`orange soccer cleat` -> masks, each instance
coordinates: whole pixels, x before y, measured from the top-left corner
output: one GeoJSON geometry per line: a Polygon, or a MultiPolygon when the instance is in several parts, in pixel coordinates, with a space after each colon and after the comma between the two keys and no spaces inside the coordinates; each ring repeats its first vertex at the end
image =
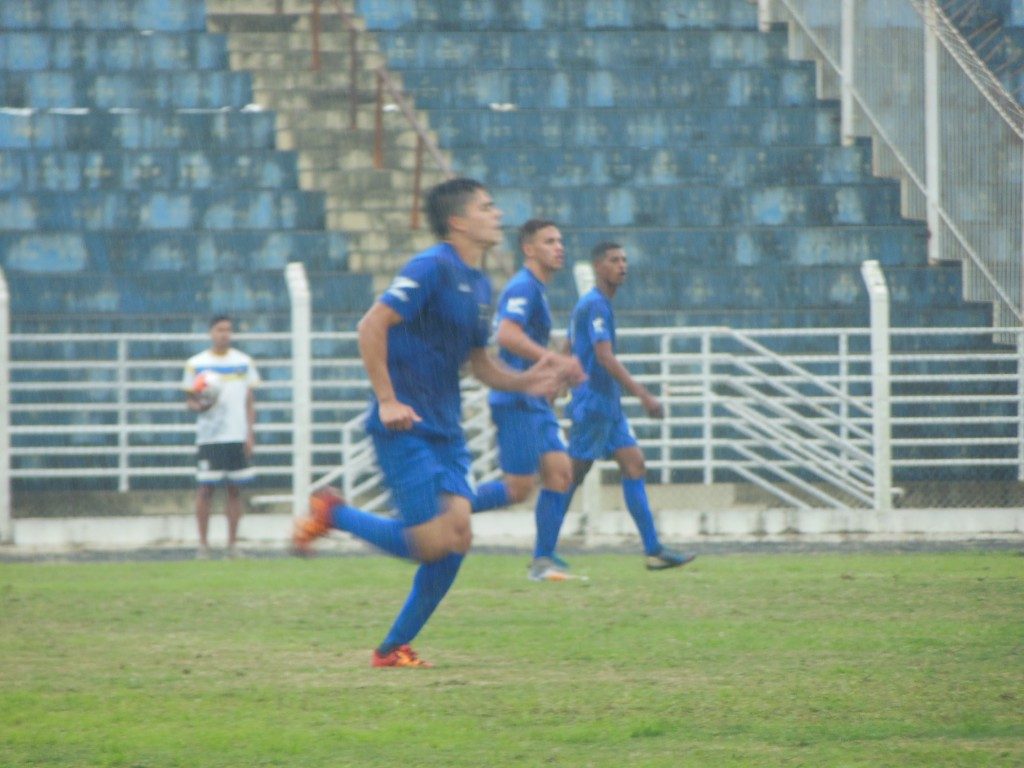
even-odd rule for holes
{"type": "Polygon", "coordinates": [[[312,542],[316,539],[326,535],[332,526],[332,512],[334,508],[345,503],[342,494],[334,487],[324,487],[311,495],[309,503],[309,515],[295,519],[292,537],[292,549],[295,554],[301,556],[312,556],[312,542]]]}
{"type": "Polygon", "coordinates": [[[371,663],[373,667],[402,667],[431,668],[433,665],[419,657],[408,644],[404,644],[385,654],[381,654],[379,650],[374,650],[371,663]]]}

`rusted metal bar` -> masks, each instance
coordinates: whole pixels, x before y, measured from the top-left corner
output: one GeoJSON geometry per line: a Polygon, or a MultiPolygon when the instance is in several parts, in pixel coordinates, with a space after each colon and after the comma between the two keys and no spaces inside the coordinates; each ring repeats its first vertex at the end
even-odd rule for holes
{"type": "Polygon", "coordinates": [[[424,137],[421,133],[417,132],[417,138],[415,156],[413,187],[412,207],[410,225],[411,229],[416,230],[420,229],[420,202],[422,178],[422,172],[424,148],[425,142],[424,137]]]}
{"type": "Polygon", "coordinates": [[[318,72],[321,68],[320,41],[321,27],[320,0],[313,0],[311,12],[311,38],[312,52],[311,69],[318,72]]]}
{"type": "Polygon", "coordinates": [[[354,130],[357,126],[357,116],[359,99],[358,90],[359,57],[357,48],[358,44],[358,30],[354,27],[349,27],[349,34],[350,61],[349,72],[349,99],[350,121],[350,129],[354,130]]]}
{"type": "Polygon", "coordinates": [[[385,77],[382,71],[378,70],[376,74],[376,97],[374,127],[374,151],[373,156],[374,168],[379,170],[383,168],[383,113],[384,89],[385,77]]]}

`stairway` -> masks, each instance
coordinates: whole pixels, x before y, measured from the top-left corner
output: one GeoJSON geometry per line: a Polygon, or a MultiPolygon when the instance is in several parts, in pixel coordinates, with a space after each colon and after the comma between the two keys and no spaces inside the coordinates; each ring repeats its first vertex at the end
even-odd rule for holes
{"type": "MultiPolygon", "coordinates": [[[[314,49],[310,0],[287,0],[278,14],[276,0],[207,0],[209,29],[226,34],[232,68],[252,77],[254,101],[277,114],[278,146],[298,151],[301,188],[323,192],[328,226],[344,230],[350,243],[349,266],[375,275],[375,290],[383,290],[397,269],[414,253],[430,245],[434,239],[424,223],[412,230],[412,218],[416,133],[388,97],[384,116],[385,169],[374,168],[374,118],[377,84],[374,69],[385,62],[371,34],[357,36],[358,67],[356,81],[358,105],[355,129],[350,125],[350,35],[332,2],[324,2],[318,43],[319,69],[313,69],[314,49]]],[[[444,173],[427,159],[420,184],[423,191],[444,179],[444,173]]]]}

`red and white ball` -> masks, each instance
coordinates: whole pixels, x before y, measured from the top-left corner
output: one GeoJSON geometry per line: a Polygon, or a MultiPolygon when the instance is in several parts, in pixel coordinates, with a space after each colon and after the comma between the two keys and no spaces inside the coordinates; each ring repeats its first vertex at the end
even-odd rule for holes
{"type": "Polygon", "coordinates": [[[205,403],[212,404],[216,402],[221,393],[223,386],[223,381],[220,375],[213,371],[201,371],[195,377],[193,381],[192,392],[197,396],[205,403]]]}

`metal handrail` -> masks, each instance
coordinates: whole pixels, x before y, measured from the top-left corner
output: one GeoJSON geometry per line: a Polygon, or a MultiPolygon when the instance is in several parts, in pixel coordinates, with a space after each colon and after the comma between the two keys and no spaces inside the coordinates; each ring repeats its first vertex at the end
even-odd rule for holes
{"type": "MultiPolygon", "coordinates": [[[[445,178],[452,178],[455,174],[450,164],[419,120],[409,103],[409,96],[395,82],[386,66],[382,64],[374,70],[376,82],[373,149],[374,169],[384,169],[384,144],[383,115],[385,111],[385,95],[389,97],[416,135],[413,189],[410,228],[415,230],[420,228],[420,201],[422,190],[423,160],[424,152],[428,153],[445,178]]],[[[349,125],[352,130],[356,129],[359,104],[357,79],[360,68],[358,45],[360,35],[364,32],[355,21],[355,15],[343,6],[340,0],[332,0],[334,7],[349,37],[349,125]]],[[[321,11],[322,0],[313,0],[310,15],[312,57],[311,66],[312,71],[320,71],[322,64],[320,53],[320,37],[322,32],[321,11]]],[[[277,12],[282,13],[280,1],[277,6],[277,12]]]]}

